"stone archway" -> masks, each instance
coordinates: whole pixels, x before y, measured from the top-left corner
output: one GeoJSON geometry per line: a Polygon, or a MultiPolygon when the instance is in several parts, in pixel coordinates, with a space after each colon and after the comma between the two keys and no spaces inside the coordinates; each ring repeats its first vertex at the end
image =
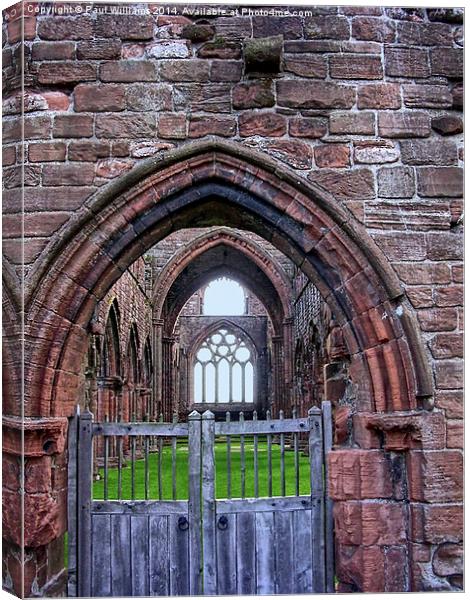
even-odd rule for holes
{"type": "MultiPolygon", "coordinates": [[[[319,186],[300,181],[296,175],[265,156],[234,144],[210,140],[171,151],[164,159],[151,159],[96,194],[58,234],[39,262],[41,266],[31,277],[27,288],[26,344],[39,335],[46,341],[40,351],[32,344],[27,350],[28,384],[26,392],[26,414],[59,417],[71,414],[81,379],[76,357],[86,348],[87,328],[96,305],[125,269],[153,244],[175,230],[187,227],[229,226],[251,231],[265,238],[297,264],[315,284],[330,307],[351,357],[351,377],[358,390],[353,440],[348,439],[330,455],[328,476],[337,522],[354,524],[340,530],[337,574],[341,581],[368,592],[386,589],[383,573],[390,553],[382,548],[392,548],[404,576],[393,584],[395,591],[410,589],[409,558],[412,525],[404,483],[407,479],[418,499],[422,485],[415,462],[407,469],[403,455],[390,456],[389,452],[399,452],[433,442],[421,433],[428,421],[422,412],[414,412],[433,391],[413,315],[406,304],[398,280],[373,241],[347,210],[319,186]],[[379,541],[368,534],[370,526],[382,536],[379,541]]],[[[65,507],[49,508],[52,522],[59,521],[65,507]]],[[[43,544],[52,539],[44,534],[43,544]]]]}

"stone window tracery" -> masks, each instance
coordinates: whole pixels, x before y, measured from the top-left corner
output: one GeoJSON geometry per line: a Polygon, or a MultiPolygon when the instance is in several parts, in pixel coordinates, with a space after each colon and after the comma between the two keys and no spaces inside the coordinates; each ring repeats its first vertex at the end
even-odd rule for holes
{"type": "Polygon", "coordinates": [[[195,355],[194,366],[194,403],[222,404],[243,403],[254,403],[254,356],[246,340],[234,330],[220,328],[207,337],[199,347],[195,355]]]}

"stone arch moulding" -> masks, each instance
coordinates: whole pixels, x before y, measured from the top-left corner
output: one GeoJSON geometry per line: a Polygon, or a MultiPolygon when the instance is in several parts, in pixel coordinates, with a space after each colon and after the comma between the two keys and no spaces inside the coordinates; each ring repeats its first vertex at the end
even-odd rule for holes
{"type": "Polygon", "coordinates": [[[414,409],[418,399],[432,394],[429,371],[412,312],[405,303],[398,278],[362,225],[324,189],[304,180],[266,155],[234,143],[209,138],[202,142],[185,145],[161,158],[149,159],[90,198],[59,232],[38,260],[39,266],[30,276],[25,288],[27,309],[26,335],[41,333],[50,343],[39,354],[35,348],[28,348],[29,384],[25,397],[27,414],[70,414],[75,403],[78,386],[77,350],[86,347],[87,328],[96,304],[132,262],[170,232],[189,227],[227,226],[252,231],[265,238],[297,264],[315,284],[330,307],[344,335],[351,357],[351,375],[357,384],[360,409],[382,412],[414,409]]]}
{"type": "MultiPolygon", "coordinates": [[[[282,308],[282,318],[290,317],[291,306],[290,302],[291,298],[290,285],[286,275],[277,261],[255,242],[248,239],[226,227],[218,227],[197,237],[177,252],[166,265],[155,282],[153,297],[154,301],[154,316],[157,320],[162,318],[165,301],[172,286],[187,266],[213,248],[221,246],[234,249],[244,255],[260,269],[271,283],[277,300],[282,308]]],[[[252,290],[256,294],[256,290],[252,290]]]]}
{"type": "MultiPolygon", "coordinates": [[[[162,294],[156,297],[155,308],[155,318],[165,320],[165,335],[172,335],[178,315],[191,295],[215,277],[226,275],[234,278],[256,295],[265,307],[270,317],[277,335],[281,335],[284,320],[290,316],[290,292],[285,276],[278,265],[273,261],[255,244],[244,244],[240,236],[230,236],[224,232],[221,234],[214,231],[214,235],[203,235],[175,256],[166,273],[162,273],[162,294]]],[[[156,283],[156,288],[159,287],[160,278],[156,283]]]]}

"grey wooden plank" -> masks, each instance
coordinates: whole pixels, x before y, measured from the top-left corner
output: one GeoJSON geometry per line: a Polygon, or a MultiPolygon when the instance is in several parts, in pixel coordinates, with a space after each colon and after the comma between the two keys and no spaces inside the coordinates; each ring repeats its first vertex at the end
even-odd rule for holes
{"type": "Polygon", "coordinates": [[[236,553],[236,514],[217,514],[217,529],[216,533],[217,543],[217,595],[233,595],[237,594],[237,576],[236,553]],[[222,519],[226,519],[226,522],[222,519]]]}
{"type": "Polygon", "coordinates": [[[322,417],[310,410],[309,413],[310,424],[309,445],[310,471],[311,490],[312,500],[312,538],[315,542],[312,558],[313,578],[313,591],[320,594],[326,590],[325,579],[325,532],[323,488],[324,490],[323,455],[322,417]]]}
{"type": "Polygon", "coordinates": [[[299,594],[302,593],[312,593],[313,589],[312,554],[311,517],[311,510],[299,510],[292,513],[293,521],[293,534],[294,544],[293,549],[294,553],[293,560],[293,567],[295,572],[293,593],[299,594]]]}
{"type": "Polygon", "coordinates": [[[216,422],[215,427],[215,435],[244,435],[276,433],[307,432],[309,424],[307,418],[300,418],[298,419],[268,420],[242,421],[233,421],[229,422],[225,421],[216,422]]]}
{"type": "Polygon", "coordinates": [[[169,553],[168,516],[161,516],[153,515],[149,517],[149,552],[150,556],[149,565],[149,596],[168,596],[170,592],[169,585],[170,576],[169,573],[169,564],[170,558],[169,553]]]}
{"type": "Polygon", "coordinates": [[[149,596],[149,527],[148,522],[150,518],[146,515],[133,515],[130,517],[131,531],[131,543],[130,552],[132,580],[132,596],[149,596]]]}
{"type": "Polygon", "coordinates": [[[110,515],[94,515],[92,518],[92,595],[99,597],[107,597],[111,596],[111,529],[110,515]]]}
{"type": "Polygon", "coordinates": [[[160,437],[170,436],[185,437],[188,435],[188,427],[187,423],[173,423],[151,422],[140,422],[136,423],[120,422],[102,422],[93,424],[93,435],[96,436],[106,435],[111,436],[144,436],[146,435],[160,437]]]}
{"type": "Polygon", "coordinates": [[[115,514],[161,514],[166,515],[170,514],[183,513],[187,512],[188,502],[184,500],[172,501],[138,501],[124,501],[115,500],[111,501],[94,501],[92,504],[92,514],[104,514],[108,513],[115,514]]]}
{"type": "Polygon", "coordinates": [[[79,406],[77,406],[75,416],[69,420],[68,427],[68,500],[67,515],[68,537],[68,574],[67,589],[69,597],[75,597],[77,593],[77,495],[77,432],[79,417],[79,406]]]}
{"type": "Polygon", "coordinates": [[[326,550],[325,554],[326,568],[326,592],[331,593],[335,592],[334,583],[334,573],[335,569],[334,562],[334,530],[333,507],[333,503],[327,492],[327,483],[329,478],[328,463],[327,458],[329,453],[332,449],[333,440],[332,439],[332,410],[330,401],[322,401],[322,418],[324,446],[325,483],[324,487],[325,501],[325,540],[326,550]]]}
{"type": "Polygon", "coordinates": [[[184,515],[169,515],[169,534],[170,556],[170,595],[175,596],[181,596],[189,595],[189,528],[180,527],[179,523],[181,519],[187,519],[187,513],[184,515]]]}
{"type": "Polygon", "coordinates": [[[188,461],[188,517],[190,526],[189,533],[190,595],[198,595],[202,594],[202,586],[201,537],[201,479],[201,415],[194,410],[189,416],[188,452],[189,456],[188,461]]]}
{"type": "Polygon", "coordinates": [[[251,512],[236,514],[237,524],[236,540],[237,548],[237,594],[250,595],[256,594],[256,562],[255,547],[256,543],[255,514],[251,512]]]}
{"type": "Polygon", "coordinates": [[[302,509],[309,509],[312,505],[312,498],[309,496],[288,496],[284,497],[262,498],[249,498],[243,499],[221,500],[217,500],[217,509],[219,513],[263,512],[283,511],[283,512],[302,509]]]}
{"type": "Polygon", "coordinates": [[[294,593],[294,578],[293,549],[292,512],[283,512],[279,511],[274,513],[275,535],[276,567],[276,593],[281,594],[290,594],[294,593]]]}
{"type": "Polygon", "coordinates": [[[256,579],[257,584],[256,589],[256,593],[260,595],[271,595],[275,593],[275,577],[276,565],[275,561],[274,516],[273,512],[258,512],[255,514],[256,526],[256,579]]]}
{"type": "Polygon", "coordinates": [[[79,508],[78,515],[79,522],[78,535],[78,594],[81,596],[91,596],[91,518],[92,478],[92,424],[93,414],[86,410],[79,418],[78,435],[78,481],[77,485],[78,503],[79,508]]]}
{"type": "Polygon", "coordinates": [[[111,560],[112,582],[112,596],[128,596],[132,595],[130,550],[131,546],[130,533],[130,515],[120,515],[112,514],[111,517],[111,560]]]}
{"type": "Polygon", "coordinates": [[[203,569],[204,591],[204,595],[215,595],[217,591],[216,555],[215,512],[215,465],[214,442],[215,438],[214,433],[214,416],[212,412],[206,411],[202,416],[202,498],[203,508],[202,512],[203,530],[203,569]]]}

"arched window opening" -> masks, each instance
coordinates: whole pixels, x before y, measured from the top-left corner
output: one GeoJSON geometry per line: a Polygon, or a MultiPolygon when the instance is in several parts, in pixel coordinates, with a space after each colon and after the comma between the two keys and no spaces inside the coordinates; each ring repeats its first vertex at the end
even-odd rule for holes
{"type": "Polygon", "coordinates": [[[145,386],[150,386],[152,379],[153,369],[152,358],[152,354],[150,340],[151,339],[147,338],[144,346],[143,367],[143,382],[145,386]]]}
{"type": "Polygon", "coordinates": [[[138,383],[139,381],[138,349],[138,336],[136,327],[135,322],[131,328],[129,340],[128,351],[128,374],[127,372],[128,381],[134,383],[138,383]]]}
{"type": "Polygon", "coordinates": [[[235,281],[226,277],[221,277],[211,282],[205,289],[203,301],[203,308],[202,312],[204,316],[240,316],[246,314],[246,295],[241,285],[235,281]]]}
{"type": "Polygon", "coordinates": [[[105,328],[105,333],[102,348],[100,371],[100,375],[103,377],[120,376],[121,372],[121,367],[119,341],[119,312],[116,301],[114,301],[111,306],[105,328]]]}
{"type": "Polygon", "coordinates": [[[251,350],[245,340],[235,331],[222,328],[214,332],[203,341],[196,353],[193,370],[194,378],[194,402],[211,404],[254,403],[254,358],[251,350]]]}

